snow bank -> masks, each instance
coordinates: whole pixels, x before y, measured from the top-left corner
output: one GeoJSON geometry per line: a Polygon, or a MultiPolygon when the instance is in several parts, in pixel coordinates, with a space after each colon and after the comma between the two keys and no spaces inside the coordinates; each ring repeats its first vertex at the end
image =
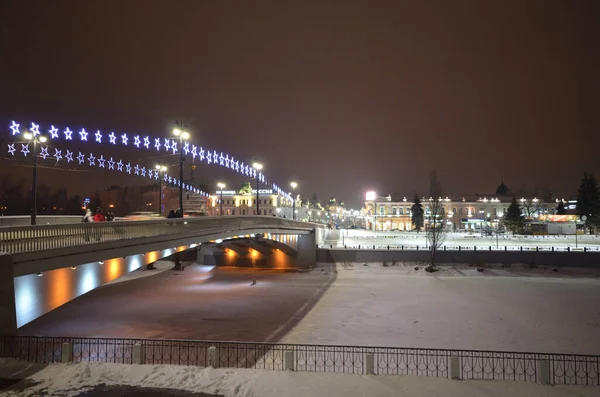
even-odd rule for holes
{"type": "MultiPolygon", "coordinates": [[[[372,376],[326,373],[305,373],[239,369],[221,369],[159,365],[132,365],[101,363],[80,363],[76,364],[52,364],[26,379],[38,383],[21,392],[15,391],[5,393],[6,396],[38,396],[43,393],[53,396],[75,396],[100,384],[166,388],[223,395],[227,397],[265,397],[296,396],[300,397],[365,396],[375,397],[382,396],[459,397],[486,397],[515,396],[564,397],[576,394],[581,397],[598,396],[600,388],[583,386],[546,386],[533,383],[497,381],[456,381],[438,378],[403,376],[372,376]]],[[[0,360],[0,367],[14,365],[15,360],[0,360]]]]}

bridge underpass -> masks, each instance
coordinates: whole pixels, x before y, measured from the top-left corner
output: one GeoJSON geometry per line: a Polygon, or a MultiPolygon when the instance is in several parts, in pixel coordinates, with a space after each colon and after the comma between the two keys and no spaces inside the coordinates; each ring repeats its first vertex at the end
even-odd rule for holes
{"type": "MultiPolygon", "coordinates": [[[[0,233],[0,248],[4,254],[0,255],[2,279],[0,289],[3,304],[0,308],[0,332],[13,333],[17,327],[62,304],[104,283],[146,264],[210,241],[222,241],[232,244],[228,238],[239,238],[243,240],[258,234],[283,239],[282,235],[294,235],[297,250],[286,248],[286,252],[295,256],[279,262],[291,266],[307,267],[315,264],[315,248],[323,231],[317,225],[271,217],[206,217],[169,220],[68,225],[51,225],[17,228],[1,228],[0,233]],[[40,302],[35,293],[37,287],[55,289],[49,302],[40,302]],[[56,282],[49,285],[39,280],[38,273],[54,278],[56,282]],[[98,236],[100,241],[85,241],[85,235],[98,236]],[[78,285],[74,286],[73,275],[79,274],[78,285]]],[[[263,238],[261,242],[255,242],[255,253],[270,245],[263,238]]],[[[283,243],[273,243],[273,247],[278,246],[283,243]]]]}

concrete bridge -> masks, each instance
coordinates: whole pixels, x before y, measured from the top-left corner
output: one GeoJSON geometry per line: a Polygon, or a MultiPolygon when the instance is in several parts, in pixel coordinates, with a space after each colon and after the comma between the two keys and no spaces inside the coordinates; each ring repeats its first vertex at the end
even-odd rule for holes
{"type": "Polygon", "coordinates": [[[324,230],[321,225],[267,216],[205,217],[143,221],[130,221],[10,227],[0,227],[0,333],[12,333],[17,327],[15,296],[19,296],[18,284],[13,281],[18,277],[40,274],[59,269],[123,258],[127,272],[180,251],[196,248],[198,262],[212,264],[231,264],[236,258],[244,264],[260,267],[285,263],[285,266],[304,267],[314,265],[316,258],[316,246],[323,241],[324,230]]]}

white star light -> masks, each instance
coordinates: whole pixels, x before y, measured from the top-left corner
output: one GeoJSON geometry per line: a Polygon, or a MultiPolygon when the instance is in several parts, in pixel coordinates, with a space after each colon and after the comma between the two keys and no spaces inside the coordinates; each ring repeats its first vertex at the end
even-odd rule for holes
{"type": "Polygon", "coordinates": [[[189,142],[186,141],[183,149],[185,153],[185,155],[188,155],[189,151],[189,142]]]}
{"type": "Polygon", "coordinates": [[[29,147],[29,143],[25,144],[22,144],[22,148],[21,151],[24,155],[26,157],[28,153],[30,153],[29,147]]]}
{"type": "Polygon", "coordinates": [[[205,155],[204,154],[204,150],[201,146],[200,148],[200,154],[199,154],[201,162],[203,160],[204,160],[205,155]]]}
{"type": "Polygon", "coordinates": [[[206,156],[207,164],[211,164],[212,162],[212,156],[209,151],[206,156]]]}
{"type": "Polygon", "coordinates": [[[173,142],[171,147],[173,154],[177,154],[175,153],[179,150],[178,149],[176,142],[173,142]]]}
{"type": "Polygon", "coordinates": [[[109,140],[111,144],[116,144],[116,138],[117,138],[115,134],[113,133],[115,132],[111,132],[109,135],[109,140]]]}
{"type": "Polygon", "coordinates": [[[134,171],[135,175],[139,175],[140,171],[139,165],[137,163],[134,168],[134,171]]]}
{"type": "Polygon", "coordinates": [[[239,166],[239,161],[237,161],[236,160],[235,165],[236,172],[239,172],[240,167],[239,166]]]}
{"type": "Polygon", "coordinates": [[[114,170],[115,161],[114,163],[112,156],[109,161],[108,159],[108,165],[109,169],[114,170]]]}
{"type": "Polygon", "coordinates": [[[48,147],[41,146],[41,148],[40,157],[41,157],[45,160],[49,155],[48,151],[48,147]]]}
{"type": "Polygon", "coordinates": [[[169,184],[171,184],[173,179],[171,178],[173,177],[169,176],[168,179],[169,184]]]}
{"type": "Polygon", "coordinates": [[[80,165],[85,161],[85,155],[84,157],[83,153],[79,152],[79,155],[77,157],[78,160],[80,165]]]}
{"type": "Polygon", "coordinates": [[[138,149],[141,142],[139,136],[135,136],[134,139],[134,144],[138,149]]]}
{"type": "Polygon", "coordinates": [[[55,152],[54,157],[55,157],[57,162],[61,160],[59,159],[62,159],[62,150],[59,150],[55,148],[55,152]]]}
{"type": "Polygon", "coordinates": [[[146,176],[146,169],[147,168],[143,167],[141,169],[141,174],[142,176],[146,176]]]}
{"type": "Polygon", "coordinates": [[[164,143],[163,147],[164,146],[166,151],[169,151],[171,147],[171,141],[167,138],[164,139],[164,143]]]}
{"type": "Polygon", "coordinates": [[[39,125],[36,125],[36,124],[32,122],[31,133],[32,133],[34,137],[38,135],[40,135],[39,129],[39,125]]]}
{"type": "Polygon", "coordinates": [[[83,141],[87,141],[88,132],[86,132],[84,128],[79,132],[81,140],[83,141]]]}
{"type": "Polygon", "coordinates": [[[13,144],[8,144],[8,151],[13,157],[15,152],[16,151],[14,142],[13,144]]]}
{"type": "Polygon", "coordinates": [[[65,136],[65,139],[68,140],[72,140],[72,131],[70,131],[68,127],[67,127],[64,132],[65,136]]]}
{"type": "Polygon", "coordinates": [[[244,163],[242,162],[239,168],[240,168],[239,172],[243,174],[244,172],[244,163]]]}
{"type": "Polygon", "coordinates": [[[148,136],[147,136],[145,137],[144,138],[144,146],[147,148],[145,149],[149,149],[150,144],[150,140],[148,136]]]}
{"type": "Polygon", "coordinates": [[[165,172],[164,176],[164,180],[165,182],[169,181],[170,178],[165,172]]]}
{"type": "Polygon", "coordinates": [[[73,152],[72,152],[68,150],[66,150],[66,155],[65,157],[68,163],[72,162],[73,160],[73,152]]]}
{"type": "Polygon", "coordinates": [[[217,163],[218,157],[218,153],[217,155],[216,149],[213,153],[213,163],[217,163]]]}
{"type": "Polygon", "coordinates": [[[220,166],[224,166],[224,159],[225,159],[222,153],[221,153],[219,157],[219,164],[220,166]]]}
{"type": "Polygon", "coordinates": [[[245,167],[245,173],[247,177],[249,174],[250,167],[247,165],[245,167]]]}
{"type": "Polygon", "coordinates": [[[117,162],[118,171],[123,171],[123,165],[124,165],[120,159],[118,163],[117,162]]]}
{"type": "Polygon", "coordinates": [[[58,129],[52,125],[49,131],[49,133],[52,139],[57,139],[58,137],[58,129]]]}
{"type": "Polygon", "coordinates": [[[12,121],[12,123],[10,127],[12,131],[12,134],[13,136],[18,134],[20,133],[19,128],[20,124],[18,124],[14,121],[12,121]]]}
{"type": "Polygon", "coordinates": [[[158,171],[154,171],[154,176],[156,181],[157,180],[158,182],[159,177],[159,173],[158,171]]]}
{"type": "Polygon", "coordinates": [[[197,154],[197,147],[194,145],[192,145],[192,149],[191,152],[194,160],[196,158],[197,154]]]}
{"type": "Polygon", "coordinates": [[[130,174],[131,174],[131,168],[132,168],[130,163],[129,162],[126,166],[126,172],[130,174]]]}
{"type": "Polygon", "coordinates": [[[122,143],[125,145],[127,145],[128,141],[128,138],[126,134],[125,133],[121,135],[122,143]]]}
{"type": "Polygon", "coordinates": [[[101,143],[102,139],[102,135],[100,131],[98,129],[97,132],[95,134],[95,138],[96,142],[101,143]]]}
{"type": "Polygon", "coordinates": [[[160,138],[155,138],[155,142],[154,146],[158,152],[159,150],[160,152],[160,146],[161,146],[160,142],[160,138]]]}
{"type": "Polygon", "coordinates": [[[98,159],[98,163],[99,167],[104,168],[105,168],[105,164],[106,158],[105,160],[102,154],[98,159]]]}
{"type": "Polygon", "coordinates": [[[96,156],[95,158],[93,155],[93,153],[90,153],[90,155],[88,159],[90,166],[95,165],[96,156]]]}
{"type": "Polygon", "coordinates": [[[226,155],[225,160],[225,165],[228,169],[230,165],[230,160],[228,155],[226,155]]]}

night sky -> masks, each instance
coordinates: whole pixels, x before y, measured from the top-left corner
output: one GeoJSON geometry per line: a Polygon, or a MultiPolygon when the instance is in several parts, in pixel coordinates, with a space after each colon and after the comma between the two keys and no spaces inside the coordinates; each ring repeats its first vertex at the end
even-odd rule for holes
{"type": "MultiPolygon", "coordinates": [[[[0,125],[6,138],[10,119],[65,126],[167,136],[174,120],[184,120],[193,135],[193,142],[227,152],[244,161],[262,160],[266,175],[284,187],[294,178],[303,196],[316,192],[321,200],[333,195],[357,207],[371,188],[381,193],[426,194],[429,171],[436,168],[446,194],[492,193],[502,179],[512,189],[549,188],[556,196],[574,194],[584,171],[600,174],[600,100],[600,1],[587,1],[345,1],[4,1],[0,2],[0,125]]],[[[43,169],[41,177],[47,184],[66,185],[70,192],[84,192],[114,184],[138,184],[137,179],[108,173],[57,170],[43,169]]],[[[218,179],[233,184],[239,182],[233,173],[208,166],[199,168],[196,176],[211,184],[218,179]]],[[[13,161],[0,159],[0,173],[29,176],[29,170],[13,161]]],[[[0,157],[6,156],[6,144],[3,140],[0,157]]],[[[175,164],[174,157],[159,160],[175,164]]]]}

